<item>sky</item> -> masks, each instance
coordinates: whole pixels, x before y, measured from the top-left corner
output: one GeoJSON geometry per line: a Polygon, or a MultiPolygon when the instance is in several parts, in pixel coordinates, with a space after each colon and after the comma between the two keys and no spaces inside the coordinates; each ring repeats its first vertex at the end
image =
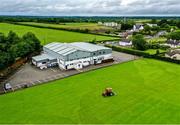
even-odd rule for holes
{"type": "Polygon", "coordinates": [[[141,15],[150,16],[154,15],[155,16],[163,15],[172,16],[179,16],[180,14],[180,0],[0,0],[0,15],[22,15],[43,16],[136,16],[141,15]]]}

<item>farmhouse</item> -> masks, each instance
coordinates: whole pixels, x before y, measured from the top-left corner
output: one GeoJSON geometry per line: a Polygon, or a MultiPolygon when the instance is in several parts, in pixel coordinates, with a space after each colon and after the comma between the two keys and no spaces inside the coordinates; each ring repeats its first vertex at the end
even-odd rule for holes
{"type": "Polygon", "coordinates": [[[144,25],[142,24],[137,24],[133,26],[133,31],[137,31],[136,32],[144,29],[144,25]]]}
{"type": "Polygon", "coordinates": [[[43,54],[36,56],[32,58],[32,62],[33,64],[41,69],[42,69],[58,65],[60,69],[64,70],[75,69],[81,69],[84,67],[94,64],[99,64],[105,61],[114,59],[113,58],[112,55],[112,49],[102,46],[92,44],[88,43],[81,42],[71,43],[59,43],[53,42],[43,47],[43,54]]]}

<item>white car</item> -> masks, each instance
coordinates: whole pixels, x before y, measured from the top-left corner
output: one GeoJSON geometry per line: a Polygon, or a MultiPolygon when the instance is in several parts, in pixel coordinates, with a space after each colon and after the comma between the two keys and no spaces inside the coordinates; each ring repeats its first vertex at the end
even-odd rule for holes
{"type": "Polygon", "coordinates": [[[11,90],[12,89],[12,85],[11,87],[10,83],[6,83],[4,87],[6,91],[7,90],[11,90]]]}

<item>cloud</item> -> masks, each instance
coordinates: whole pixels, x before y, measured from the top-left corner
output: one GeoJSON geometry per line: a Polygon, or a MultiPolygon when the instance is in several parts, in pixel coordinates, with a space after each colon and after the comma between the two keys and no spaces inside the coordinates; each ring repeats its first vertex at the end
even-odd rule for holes
{"type": "Polygon", "coordinates": [[[0,14],[3,15],[35,15],[56,16],[62,16],[67,15],[65,16],[80,15],[85,15],[89,16],[94,15],[108,15],[112,16],[125,15],[179,15],[180,13],[180,0],[1,0],[0,9],[0,14]]]}

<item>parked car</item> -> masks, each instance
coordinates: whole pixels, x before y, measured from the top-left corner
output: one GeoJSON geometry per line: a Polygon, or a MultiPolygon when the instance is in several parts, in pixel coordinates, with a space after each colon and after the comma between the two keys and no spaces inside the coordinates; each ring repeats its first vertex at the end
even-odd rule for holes
{"type": "Polygon", "coordinates": [[[11,90],[12,89],[12,85],[11,87],[10,83],[7,83],[4,85],[4,89],[7,90],[11,90]]]}

